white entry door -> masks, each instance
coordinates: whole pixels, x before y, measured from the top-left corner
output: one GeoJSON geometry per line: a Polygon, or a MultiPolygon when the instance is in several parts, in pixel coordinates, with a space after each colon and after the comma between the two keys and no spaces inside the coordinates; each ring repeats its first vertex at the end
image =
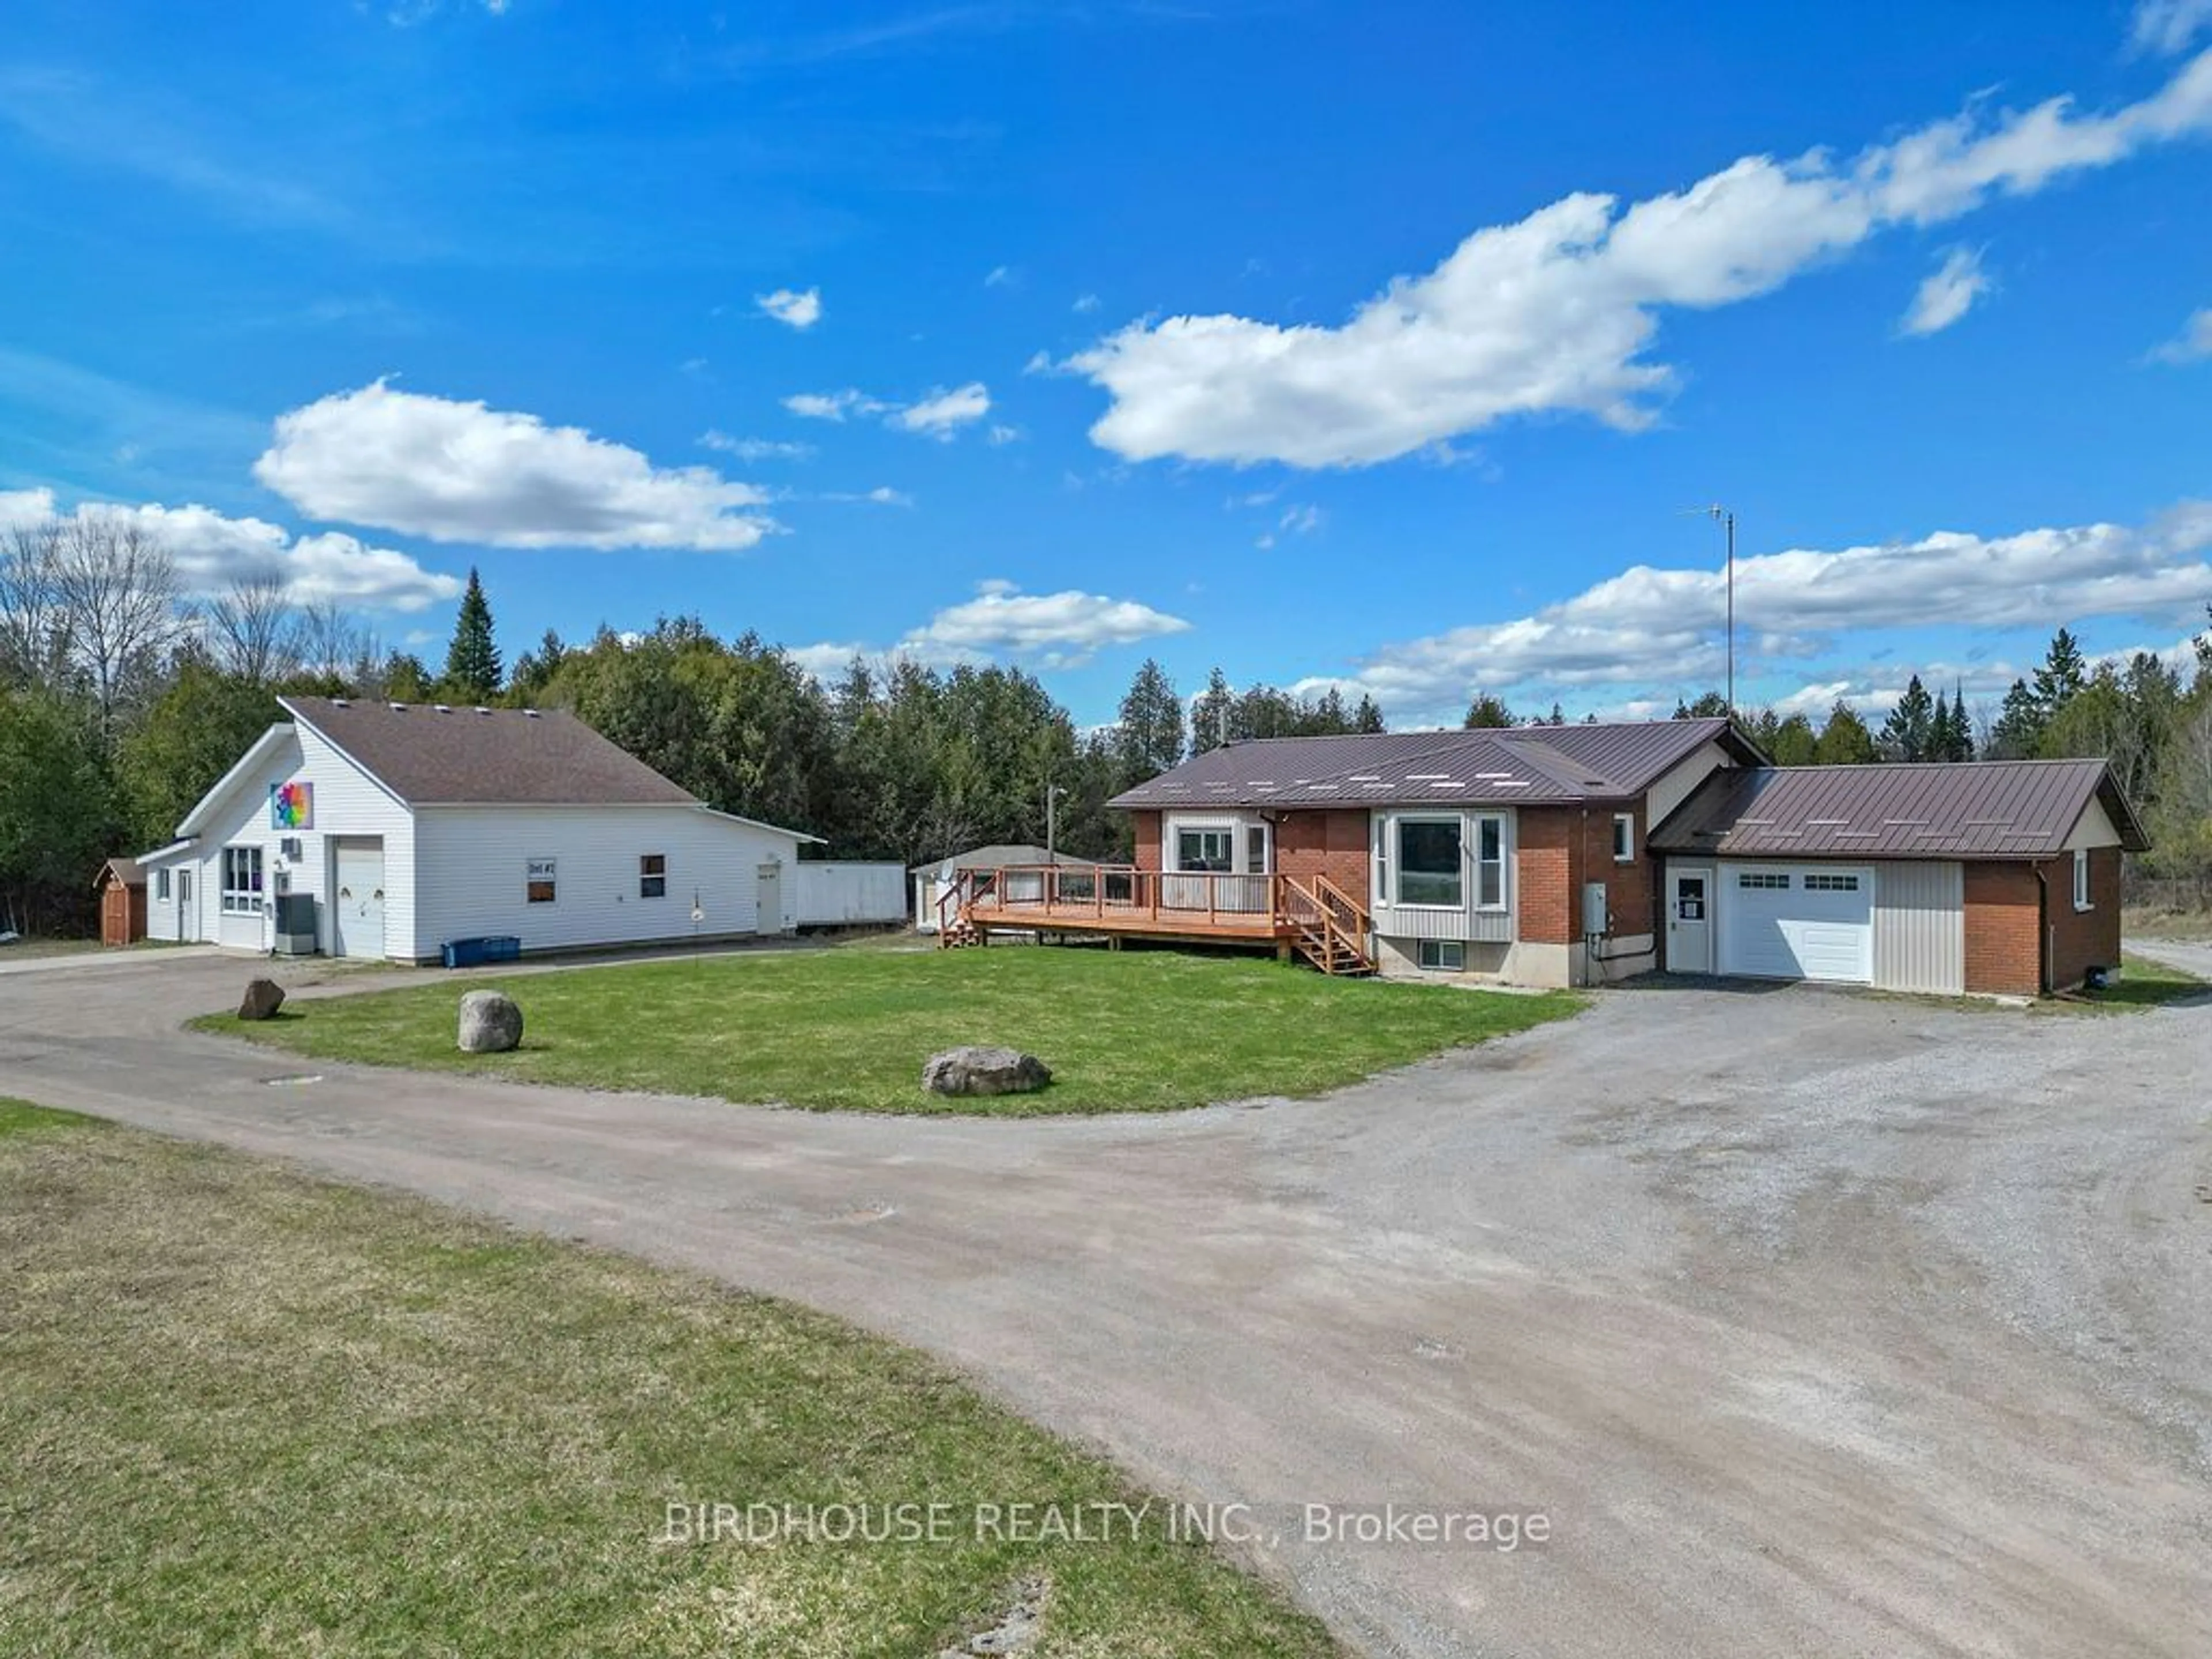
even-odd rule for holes
{"type": "Polygon", "coordinates": [[[757,932],[765,934],[782,933],[782,915],[781,900],[781,865],[780,860],[769,860],[757,866],[757,932]]]}
{"type": "Polygon", "coordinates": [[[1692,869],[1670,868],[1668,883],[1666,967],[1671,972],[1708,974],[1712,971],[1711,921],[1713,871],[1702,867],[1692,869]]]}
{"type": "Polygon", "coordinates": [[[333,851],[332,954],[341,957],[381,958],[386,955],[385,932],[385,866],[383,844],[379,838],[342,838],[335,841],[333,851]]]}
{"type": "Polygon", "coordinates": [[[1806,864],[1724,866],[1720,965],[1724,974],[1849,983],[1870,983],[1873,977],[1873,871],[1867,869],[1806,864]]]}
{"type": "Polygon", "coordinates": [[[191,866],[179,866],[175,874],[176,938],[181,942],[196,942],[199,938],[198,909],[194,899],[194,872],[191,866]]]}

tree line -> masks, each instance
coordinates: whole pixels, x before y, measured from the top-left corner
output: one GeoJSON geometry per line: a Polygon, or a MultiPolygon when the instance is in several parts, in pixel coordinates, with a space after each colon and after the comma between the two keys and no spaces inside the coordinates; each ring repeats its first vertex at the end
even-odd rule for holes
{"type": "MultiPolygon", "coordinates": [[[[1219,668],[1188,699],[1156,660],[1140,665],[1109,725],[1087,730],[1022,669],[855,659],[824,684],[753,632],[722,638],[695,617],[663,618],[642,635],[601,630],[575,645],[550,632],[508,664],[499,646],[490,599],[472,570],[441,665],[392,648],[337,603],[302,603],[276,572],[246,575],[213,598],[189,598],[167,550],[129,514],[88,513],[12,529],[0,545],[0,924],[64,932],[92,925],[91,878],[104,858],[156,848],[280,712],[282,693],[567,708],[713,806],[824,836],[834,856],[919,863],[987,842],[1043,843],[1084,857],[1127,858],[1131,826],[1105,804],[1120,792],[1226,741],[1383,731],[1373,699],[1231,685],[1219,668]]],[[[1740,713],[1749,735],[1785,765],[2013,756],[2104,755],[2150,818],[2160,843],[2147,868],[2212,879],[2212,641],[2190,681],[2149,655],[2092,668],[2063,629],[2041,668],[2014,687],[1995,714],[1971,719],[1961,695],[1928,690],[1917,676],[1878,728],[1840,702],[1818,726],[1802,714],[1740,713]]],[[[1501,699],[1478,696],[1466,715],[1468,726],[1519,723],[1501,699]]],[[[1717,692],[1677,706],[1680,716],[1727,712],[1717,692]]]]}

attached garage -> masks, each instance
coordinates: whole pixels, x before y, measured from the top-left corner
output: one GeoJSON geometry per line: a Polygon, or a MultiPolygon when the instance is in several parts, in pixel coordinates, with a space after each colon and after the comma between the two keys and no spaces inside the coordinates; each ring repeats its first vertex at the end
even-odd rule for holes
{"type": "Polygon", "coordinates": [[[1719,972],[1748,976],[1868,984],[1874,981],[1874,905],[1876,878],[1872,869],[1792,863],[1732,864],[1723,866],[1723,890],[1718,902],[1719,972]]]}
{"type": "Polygon", "coordinates": [[[2119,891],[2122,854],[2148,847],[2136,817],[2101,760],[1733,769],[1713,775],[1649,836],[1650,849],[1663,858],[1664,963],[1674,971],[1863,985],[1910,992],[2033,995],[2078,986],[2090,971],[2120,967],[2119,891]]]}

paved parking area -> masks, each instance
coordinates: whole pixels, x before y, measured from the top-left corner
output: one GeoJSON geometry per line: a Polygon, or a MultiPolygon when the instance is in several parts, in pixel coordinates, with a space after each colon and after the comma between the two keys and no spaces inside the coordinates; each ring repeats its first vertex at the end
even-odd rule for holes
{"type": "Polygon", "coordinates": [[[800,1298],[934,1350],[1043,1422],[1103,1446],[1146,1480],[1193,1500],[1252,1503],[1281,1536],[1255,1552],[1364,1652],[1391,1655],[2203,1655],[2212,1639],[2212,1006],[2078,1018],[1781,988],[1620,990],[1580,1018],[1312,1102],[1229,1106],[1166,1118],[970,1122],[842,1117],[485,1084],[307,1063],[175,1030],[182,1017],[234,1000],[245,965],[199,960],[22,976],[0,986],[0,1090],[395,1185],[800,1298]],[[1295,1506],[1306,1503],[1544,1512],[1553,1540],[1515,1550],[1304,1541],[1295,1506]]]}

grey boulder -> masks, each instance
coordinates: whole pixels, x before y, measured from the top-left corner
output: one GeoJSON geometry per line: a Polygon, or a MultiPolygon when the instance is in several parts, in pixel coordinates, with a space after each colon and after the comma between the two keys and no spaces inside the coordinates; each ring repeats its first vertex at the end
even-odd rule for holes
{"type": "Polygon", "coordinates": [[[1052,1073],[1036,1057],[1007,1047],[962,1046],[931,1056],[922,1070],[923,1086],[936,1093],[951,1096],[989,1096],[1039,1091],[1050,1083],[1052,1073]]]}
{"type": "Polygon", "coordinates": [[[497,1053],[517,1048],[523,1035],[523,1016],[517,1004],[504,993],[495,990],[476,990],[466,993],[460,1000],[459,1021],[459,1048],[465,1053],[497,1053]]]}
{"type": "Polygon", "coordinates": [[[238,1017],[240,1020],[260,1021],[274,1018],[287,997],[284,990],[273,981],[266,978],[256,978],[249,982],[239,1007],[238,1017]]]}

